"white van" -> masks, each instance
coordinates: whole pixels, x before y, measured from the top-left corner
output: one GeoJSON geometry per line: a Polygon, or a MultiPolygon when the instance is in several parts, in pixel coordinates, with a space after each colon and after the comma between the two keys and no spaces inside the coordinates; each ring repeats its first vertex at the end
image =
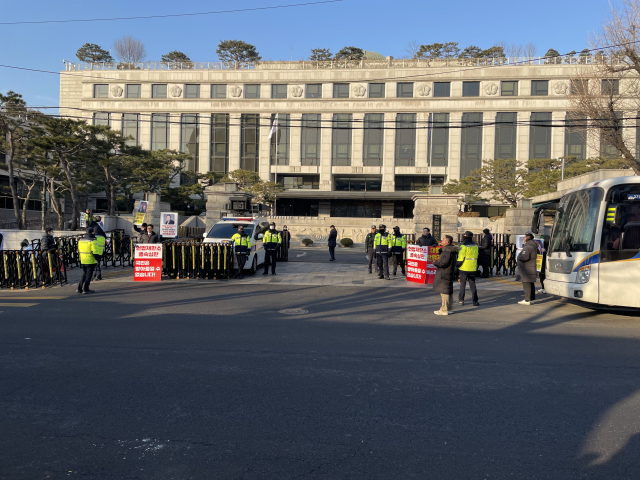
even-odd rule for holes
{"type": "MultiPolygon", "coordinates": [[[[224,217],[209,230],[204,235],[204,243],[226,243],[231,244],[231,237],[237,232],[240,225],[244,226],[244,230],[251,239],[251,250],[244,268],[252,273],[256,273],[258,266],[264,263],[265,259],[265,252],[261,241],[269,227],[269,223],[266,218],[238,217],[224,217]]],[[[237,260],[234,254],[234,268],[237,268],[237,260]]]]}

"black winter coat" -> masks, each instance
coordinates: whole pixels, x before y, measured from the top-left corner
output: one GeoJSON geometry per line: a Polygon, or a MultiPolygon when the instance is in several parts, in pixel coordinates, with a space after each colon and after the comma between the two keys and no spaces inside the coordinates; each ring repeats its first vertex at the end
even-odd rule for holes
{"type": "Polygon", "coordinates": [[[479,261],[486,261],[490,260],[491,254],[491,248],[493,245],[493,241],[491,235],[486,234],[488,235],[484,235],[479,246],[479,261]]]}
{"type": "Polygon", "coordinates": [[[453,293],[453,284],[454,270],[456,263],[458,247],[451,245],[447,245],[441,249],[440,258],[432,263],[437,267],[433,287],[435,291],[441,294],[450,295],[453,293]]]}
{"type": "Polygon", "coordinates": [[[45,234],[42,238],[41,240],[41,244],[40,246],[42,251],[48,251],[56,248],[56,243],[53,236],[45,234]]]}
{"type": "Polygon", "coordinates": [[[146,244],[153,244],[160,243],[159,238],[159,237],[153,230],[151,236],[147,233],[142,233],[140,238],[139,243],[146,244]]]}
{"type": "Polygon", "coordinates": [[[333,229],[331,229],[328,238],[328,246],[331,247],[336,247],[337,243],[337,230],[333,229]]]}
{"type": "Polygon", "coordinates": [[[536,263],[538,251],[538,244],[533,240],[528,240],[517,258],[517,272],[520,276],[520,282],[529,282],[536,283],[536,263]]]}
{"type": "Polygon", "coordinates": [[[437,246],[438,244],[437,240],[430,234],[426,236],[422,235],[416,240],[416,244],[420,246],[437,246]]]}

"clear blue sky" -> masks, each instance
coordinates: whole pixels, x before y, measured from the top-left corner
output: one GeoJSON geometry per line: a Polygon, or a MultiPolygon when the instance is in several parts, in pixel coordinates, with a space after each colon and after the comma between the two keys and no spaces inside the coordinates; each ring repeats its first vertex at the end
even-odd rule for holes
{"type": "MultiPolygon", "coordinates": [[[[408,43],[413,40],[426,44],[437,42],[458,41],[461,48],[474,44],[486,49],[498,41],[520,44],[535,43],[541,56],[551,47],[563,53],[588,47],[588,32],[598,28],[607,12],[607,0],[542,0],[523,2],[496,0],[489,2],[472,1],[378,0],[346,0],[340,3],[290,8],[277,10],[177,18],[60,24],[0,26],[4,44],[0,54],[0,64],[55,71],[63,70],[62,59],[75,60],[75,52],[84,43],[96,43],[109,50],[114,40],[124,35],[131,35],[143,41],[147,48],[148,60],[158,60],[162,54],[174,50],[184,51],[193,61],[215,61],[217,45],[221,39],[240,39],[255,45],[264,60],[304,59],[312,48],[330,48],[333,53],[345,46],[354,46],[397,57],[403,56],[408,43]]],[[[67,1],[34,0],[3,2],[0,22],[133,16],[186,13],[302,3],[310,0],[268,0],[224,1],[114,0],[103,2],[85,0],[67,1]]],[[[0,92],[17,91],[32,105],[59,105],[59,79],[57,75],[20,71],[0,68],[0,92]]]]}

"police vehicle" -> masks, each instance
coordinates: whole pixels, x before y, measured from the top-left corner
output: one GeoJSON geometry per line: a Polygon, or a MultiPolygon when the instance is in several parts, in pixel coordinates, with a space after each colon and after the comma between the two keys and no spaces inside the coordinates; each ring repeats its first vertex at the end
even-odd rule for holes
{"type": "MultiPolygon", "coordinates": [[[[252,273],[256,273],[258,266],[264,263],[265,259],[265,252],[263,248],[262,241],[264,234],[269,228],[269,223],[266,218],[238,217],[224,217],[207,232],[204,235],[204,243],[219,243],[232,245],[231,239],[234,234],[238,232],[238,227],[242,225],[246,234],[251,238],[251,250],[245,265],[245,270],[249,270],[252,273]]],[[[237,260],[234,254],[234,268],[237,268],[237,260]]]]}

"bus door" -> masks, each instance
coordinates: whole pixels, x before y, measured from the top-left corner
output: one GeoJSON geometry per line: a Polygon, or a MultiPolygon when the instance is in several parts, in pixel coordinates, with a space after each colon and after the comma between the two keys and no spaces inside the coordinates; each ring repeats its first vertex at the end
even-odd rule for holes
{"type": "Polygon", "coordinates": [[[638,283],[640,276],[640,184],[627,184],[612,187],[607,196],[606,213],[600,243],[600,267],[598,272],[599,294],[599,303],[605,305],[613,305],[640,308],[640,287],[638,283]]]}

